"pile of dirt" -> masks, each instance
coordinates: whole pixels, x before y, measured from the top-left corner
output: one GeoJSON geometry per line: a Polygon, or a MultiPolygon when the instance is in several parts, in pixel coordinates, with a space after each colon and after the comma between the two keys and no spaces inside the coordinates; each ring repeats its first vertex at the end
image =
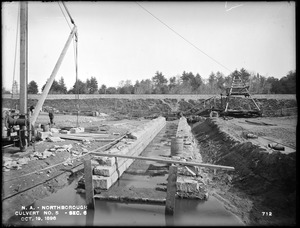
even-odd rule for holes
{"type": "MultiPolygon", "coordinates": [[[[127,99],[107,99],[101,98],[103,99],[85,99],[79,100],[79,109],[82,111],[86,111],[91,110],[116,116],[121,115],[129,115],[137,117],[146,116],[152,115],[158,113],[166,113],[172,110],[171,108],[160,100],[158,99],[146,99],[148,100],[140,99],[133,99],[135,100],[127,99]]],[[[68,111],[72,103],[68,106],[63,105],[70,100],[53,100],[49,101],[45,100],[45,105],[49,105],[51,103],[52,106],[62,111],[68,111]]]]}
{"type": "MultiPolygon", "coordinates": [[[[248,99],[240,97],[233,97],[229,99],[228,104],[228,109],[239,110],[252,110],[256,109],[256,107],[254,103],[251,99],[248,99]]],[[[224,102],[225,104],[225,99],[224,102]]]]}
{"type": "Polygon", "coordinates": [[[224,130],[216,118],[209,118],[204,121],[194,126],[192,130],[198,141],[203,161],[206,162],[221,165],[226,165],[235,167],[235,171],[231,173],[224,173],[220,172],[214,179],[219,182],[214,184],[213,189],[220,195],[232,203],[239,210],[234,212],[239,215],[247,225],[295,225],[296,219],[296,152],[288,154],[283,154],[279,152],[270,153],[263,148],[250,142],[242,141],[236,136],[224,130]]]}

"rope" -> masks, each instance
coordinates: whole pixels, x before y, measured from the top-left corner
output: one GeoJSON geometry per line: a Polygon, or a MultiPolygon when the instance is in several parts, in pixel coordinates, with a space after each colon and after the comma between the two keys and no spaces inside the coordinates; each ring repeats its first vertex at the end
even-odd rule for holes
{"type": "Polygon", "coordinates": [[[73,39],[73,43],[74,51],[75,67],[76,81],[76,89],[77,94],[75,94],[77,110],[77,118],[76,127],[80,126],[79,125],[79,112],[78,114],[79,110],[79,97],[78,80],[78,35],[76,32],[75,39],[75,44],[73,39]]]}
{"type": "Polygon", "coordinates": [[[203,54],[205,55],[218,64],[230,72],[232,72],[232,70],[231,70],[225,66],[215,59],[210,56],[195,45],[191,42],[185,38],[169,26],[160,19],[154,15],[152,13],[142,6],[137,2],[135,3],[138,5],[145,11],[161,23],[173,32],[178,36],[195,48],[203,54]]]}
{"type": "Polygon", "coordinates": [[[58,4],[63,15],[70,29],[71,31],[72,29],[63,11],[58,1],[58,4]]]}
{"type": "Polygon", "coordinates": [[[44,181],[38,183],[30,187],[17,192],[17,193],[12,194],[8,196],[2,198],[2,202],[7,199],[20,194],[29,190],[42,184],[44,184],[53,179],[63,174],[64,173],[66,172],[64,171],[44,181]]]}
{"type": "MultiPolygon", "coordinates": [[[[76,32],[75,37],[75,42],[73,37],[73,41],[74,57],[75,63],[76,81],[75,83],[76,87],[76,91],[75,95],[77,112],[77,116],[76,127],[80,126],[79,125],[79,114],[78,116],[79,108],[79,98],[78,81],[78,33],[76,32]]],[[[73,19],[66,6],[63,1],[62,3],[70,19],[71,23],[75,26],[76,26],[73,19]]],[[[58,1],[58,4],[64,17],[67,22],[68,25],[70,29],[72,29],[59,3],[58,1]]]]}
{"type": "MultiPolygon", "coordinates": [[[[69,160],[72,161],[73,161],[73,160],[81,158],[91,153],[96,152],[99,150],[103,149],[104,148],[109,145],[117,142],[126,136],[126,134],[124,134],[124,135],[109,143],[104,145],[104,146],[101,147],[88,152],[86,154],[75,157],[69,160]]],[[[51,166],[46,167],[42,169],[29,173],[7,180],[2,182],[4,183],[23,177],[34,174],[38,172],[52,168],[62,164],[66,162],[64,161],[59,163],[58,163],[51,166]]]]}
{"type": "Polygon", "coordinates": [[[19,29],[20,13],[20,4],[19,7],[17,21],[17,27],[16,36],[15,51],[14,62],[13,75],[12,90],[12,94],[11,99],[12,97],[11,104],[11,109],[13,109],[13,98],[14,92],[13,94],[14,90],[13,92],[14,87],[15,77],[16,60],[17,53],[18,35],[19,29]]]}
{"type": "Polygon", "coordinates": [[[75,25],[74,21],[69,12],[64,2],[61,3],[63,4],[68,15],[70,19],[72,24],[75,26],[75,25]]]}

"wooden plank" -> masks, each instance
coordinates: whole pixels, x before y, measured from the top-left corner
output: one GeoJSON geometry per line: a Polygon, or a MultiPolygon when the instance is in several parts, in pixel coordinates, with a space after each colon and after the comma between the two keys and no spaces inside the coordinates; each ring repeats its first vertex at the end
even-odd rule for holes
{"type": "MultiPolygon", "coordinates": [[[[68,136],[72,136],[87,137],[107,137],[110,135],[106,133],[104,134],[98,134],[92,133],[94,134],[90,133],[72,133],[68,134],[68,136]]],[[[63,135],[65,134],[61,134],[59,135],[63,135]]]]}
{"type": "Polygon", "coordinates": [[[111,142],[115,140],[117,139],[115,138],[109,138],[103,139],[99,138],[95,138],[93,139],[97,142],[111,142]]]}
{"type": "Polygon", "coordinates": [[[92,178],[92,169],[91,160],[89,159],[85,159],[84,162],[84,172],[85,186],[86,202],[88,209],[93,209],[95,208],[94,191],[93,183],[92,178]]]}
{"type": "Polygon", "coordinates": [[[166,201],[165,214],[169,215],[173,215],[175,210],[175,201],[176,191],[177,171],[177,167],[173,165],[172,164],[169,168],[169,173],[167,187],[167,194],[166,201]]]}
{"type": "Polygon", "coordinates": [[[112,139],[107,140],[107,138],[105,138],[109,136],[110,135],[97,134],[99,135],[91,134],[92,135],[86,134],[52,134],[63,139],[73,140],[80,141],[90,140],[91,141],[108,141],[113,141],[114,139],[110,140],[112,139]]]}
{"type": "Polygon", "coordinates": [[[95,139],[91,137],[83,137],[69,136],[67,133],[66,135],[62,134],[58,136],[63,139],[74,140],[79,141],[83,141],[87,140],[92,141],[95,139]]]}
{"type": "Polygon", "coordinates": [[[252,124],[259,125],[274,126],[278,126],[275,124],[271,124],[260,121],[259,122],[246,120],[244,121],[252,124]]]}
{"type": "Polygon", "coordinates": [[[94,197],[99,200],[108,201],[115,201],[123,203],[143,203],[157,205],[165,205],[166,203],[166,199],[157,199],[149,198],[135,197],[117,196],[105,196],[98,194],[97,193],[94,197]]]}
{"type": "Polygon", "coordinates": [[[183,165],[192,166],[196,166],[208,168],[217,169],[221,169],[234,171],[235,169],[234,167],[228,166],[217,165],[201,163],[193,162],[187,162],[169,159],[155,158],[151,157],[135,156],[130,156],[126,155],[116,154],[97,152],[90,152],[90,154],[93,154],[101,156],[110,157],[119,157],[131,159],[145,160],[150,161],[154,161],[160,163],[178,164],[183,165]]]}

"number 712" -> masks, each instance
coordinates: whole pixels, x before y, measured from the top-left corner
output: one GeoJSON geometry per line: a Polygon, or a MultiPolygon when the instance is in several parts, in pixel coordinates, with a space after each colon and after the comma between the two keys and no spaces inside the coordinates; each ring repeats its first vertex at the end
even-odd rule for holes
{"type": "Polygon", "coordinates": [[[272,216],[272,212],[262,212],[262,216],[272,216]]]}

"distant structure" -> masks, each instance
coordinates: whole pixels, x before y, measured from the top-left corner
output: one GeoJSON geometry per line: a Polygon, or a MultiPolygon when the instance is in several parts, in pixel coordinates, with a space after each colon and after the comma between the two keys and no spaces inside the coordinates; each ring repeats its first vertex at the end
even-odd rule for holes
{"type": "Polygon", "coordinates": [[[249,92],[249,85],[246,85],[243,81],[239,75],[234,75],[231,87],[226,89],[227,96],[226,99],[226,106],[224,112],[224,113],[228,115],[229,114],[239,116],[243,115],[250,116],[261,116],[261,111],[259,107],[249,92]],[[233,97],[238,97],[241,96],[251,100],[255,106],[255,109],[243,110],[239,110],[229,109],[230,98],[233,97]]]}
{"type": "Polygon", "coordinates": [[[18,94],[19,94],[19,89],[17,81],[14,81],[13,84],[12,89],[12,93],[13,95],[18,94]]]}

